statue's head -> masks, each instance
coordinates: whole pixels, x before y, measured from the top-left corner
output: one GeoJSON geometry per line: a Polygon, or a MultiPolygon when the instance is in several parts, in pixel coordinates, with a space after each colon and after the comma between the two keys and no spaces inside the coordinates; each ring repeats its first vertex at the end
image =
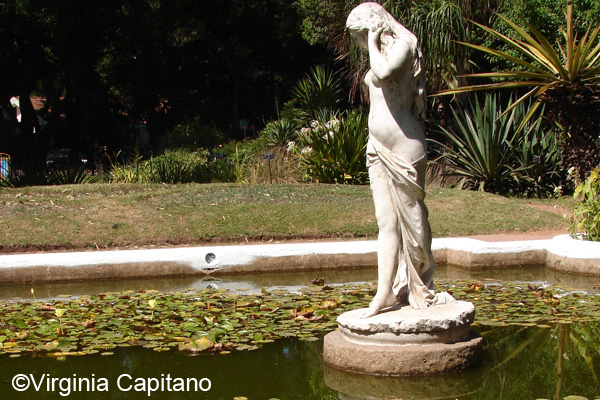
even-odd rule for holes
{"type": "Polygon", "coordinates": [[[367,48],[367,43],[368,31],[375,31],[382,27],[384,33],[389,33],[397,37],[403,34],[408,34],[412,35],[412,33],[394,19],[394,18],[384,7],[377,3],[371,2],[365,2],[355,7],[348,16],[346,23],[346,27],[359,46],[367,48]]]}
{"type": "Polygon", "coordinates": [[[393,18],[380,4],[372,2],[365,2],[354,8],[349,15],[346,22],[346,27],[361,47],[366,47],[366,39],[369,30],[374,31],[383,26],[384,31],[389,30],[389,18],[393,18]]]}

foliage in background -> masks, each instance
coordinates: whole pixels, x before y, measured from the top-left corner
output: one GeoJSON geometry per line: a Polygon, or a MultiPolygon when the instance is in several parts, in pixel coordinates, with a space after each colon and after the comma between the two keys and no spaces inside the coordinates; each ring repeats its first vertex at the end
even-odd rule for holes
{"type": "Polygon", "coordinates": [[[458,42],[469,40],[471,31],[466,19],[470,16],[470,7],[465,9],[465,2],[461,2],[449,0],[429,0],[431,1],[410,2],[410,6],[405,2],[389,1],[389,11],[402,23],[417,36],[422,50],[425,56],[425,66],[427,73],[427,83],[429,92],[434,93],[447,86],[457,86],[460,76],[468,70],[469,50],[463,46],[459,46],[458,42]]]}
{"type": "Polygon", "coordinates": [[[282,146],[267,146],[249,150],[250,144],[245,146],[239,142],[236,146],[236,151],[227,158],[233,169],[233,178],[230,182],[250,184],[265,183],[271,184],[288,183],[294,183],[302,181],[303,177],[303,172],[294,154],[289,153],[286,147],[282,146]]]}
{"type": "Polygon", "coordinates": [[[4,0],[0,6],[0,51],[3,61],[0,67],[0,151],[15,157],[15,167],[24,170],[26,163],[17,163],[16,154],[26,149],[43,156],[55,146],[71,148],[86,154],[89,159],[98,146],[107,146],[110,153],[121,151],[129,156],[134,146],[131,126],[143,120],[147,125],[151,144],[160,144],[177,125],[182,132],[172,147],[187,146],[187,140],[208,148],[212,138],[194,131],[191,139],[188,135],[186,124],[210,127],[211,132],[220,132],[228,139],[241,137],[239,121],[245,119],[256,125],[276,114],[274,105],[312,65],[330,62],[332,57],[319,46],[310,46],[299,34],[300,19],[290,0],[281,0],[200,2],[193,0],[183,0],[168,4],[151,0],[130,1],[122,0],[85,5],[71,0],[57,3],[50,7],[42,0],[4,0]],[[29,96],[42,96],[46,102],[36,111],[48,124],[40,123],[29,96]],[[8,101],[14,96],[20,96],[22,118],[18,122],[16,110],[8,101]]]}
{"type": "Polygon", "coordinates": [[[448,143],[431,140],[443,149],[443,154],[435,161],[446,168],[446,178],[451,176],[459,178],[458,187],[499,193],[550,195],[560,183],[559,166],[561,162],[555,147],[544,148],[554,143],[551,138],[553,134],[549,129],[544,127],[542,116],[538,114],[535,120],[530,119],[523,130],[518,130],[530,110],[522,103],[505,112],[497,95],[486,95],[482,103],[475,95],[470,101],[469,107],[463,108],[456,106],[452,107],[453,121],[450,127],[440,127],[442,136],[448,143]]]}
{"type": "Polygon", "coordinates": [[[529,90],[512,105],[517,105],[529,98],[535,98],[536,102],[526,119],[530,117],[540,105],[545,104],[547,114],[562,132],[562,164],[565,169],[575,168],[575,178],[583,179],[591,169],[598,165],[600,160],[598,141],[598,135],[600,131],[600,44],[598,40],[600,32],[600,23],[596,22],[589,26],[583,37],[578,37],[574,27],[573,0],[568,0],[565,13],[566,21],[566,29],[561,29],[565,44],[558,44],[558,50],[533,26],[525,24],[526,28],[521,27],[503,16],[499,16],[512,30],[517,38],[511,38],[493,29],[480,24],[475,25],[504,43],[514,51],[515,55],[489,47],[473,44],[463,43],[468,46],[504,60],[510,63],[510,69],[502,72],[486,72],[469,75],[472,78],[486,78],[500,80],[492,83],[470,85],[446,91],[442,94],[455,94],[483,90],[504,89],[517,90],[523,88],[529,90]]]}
{"type": "MultiPolygon", "coordinates": [[[[519,186],[515,188],[514,193],[522,196],[543,198],[555,195],[559,196],[567,190],[562,185],[566,178],[566,173],[561,166],[561,148],[559,135],[555,130],[551,129],[541,115],[529,122],[520,145],[513,155],[514,159],[514,166],[528,166],[519,172],[521,178],[519,186]]],[[[517,112],[523,116],[522,106],[517,106],[517,112]]]]}
{"type": "Polygon", "coordinates": [[[573,196],[578,201],[575,206],[573,214],[573,222],[571,228],[571,233],[579,235],[584,240],[600,241],[600,181],[599,174],[600,168],[596,167],[585,181],[580,183],[575,189],[573,196]]]}
{"type": "Polygon", "coordinates": [[[284,148],[280,147],[274,147],[267,150],[268,152],[263,154],[270,157],[254,157],[244,174],[244,178],[243,182],[254,184],[261,183],[277,184],[286,183],[296,183],[306,181],[304,171],[295,154],[291,153],[284,148]]]}
{"type": "Polygon", "coordinates": [[[120,154],[118,154],[115,161],[111,160],[111,164],[109,174],[109,181],[117,183],[150,183],[149,170],[149,165],[143,161],[142,157],[138,156],[133,157],[132,160],[121,162],[118,159],[120,154]]]}
{"type": "Polygon", "coordinates": [[[102,182],[102,175],[92,173],[91,171],[81,168],[67,168],[65,169],[51,171],[46,175],[47,183],[53,185],[80,184],[102,182]]]}
{"type": "Polygon", "coordinates": [[[198,117],[196,117],[190,121],[180,123],[173,128],[169,145],[173,148],[184,148],[192,150],[199,148],[212,148],[225,140],[226,134],[213,123],[207,122],[202,120],[198,117]]]}
{"type": "Polygon", "coordinates": [[[295,120],[287,119],[281,119],[269,122],[261,132],[261,136],[263,136],[267,145],[272,146],[287,146],[289,142],[296,141],[298,133],[301,127],[301,123],[295,120]]]}
{"type": "MultiPolygon", "coordinates": [[[[564,23],[564,9],[566,4],[566,0],[514,0],[501,2],[496,12],[519,26],[533,25],[553,46],[562,41],[561,29],[564,23]]],[[[596,22],[600,13],[600,2],[593,0],[574,0],[573,3],[578,15],[574,22],[577,35],[583,35],[588,27],[596,22]]],[[[519,55],[511,46],[491,35],[486,35],[484,31],[478,31],[483,39],[481,43],[485,46],[506,52],[514,56],[519,55]]],[[[511,38],[516,37],[513,29],[502,18],[494,18],[487,22],[478,21],[511,38]]],[[[489,63],[489,68],[495,71],[505,70],[509,68],[521,68],[503,59],[488,54],[486,57],[489,63]]]]}
{"type": "MultiPolygon", "coordinates": [[[[469,59],[469,50],[458,45],[455,41],[469,40],[471,32],[466,22],[467,18],[488,23],[489,17],[498,7],[497,1],[457,0],[426,0],[417,2],[409,0],[387,0],[380,2],[397,20],[417,35],[426,60],[428,93],[432,93],[452,82],[456,82],[460,74],[464,73],[468,67],[469,59]]],[[[366,56],[350,49],[350,41],[345,29],[345,21],[351,10],[363,1],[357,0],[334,0],[326,2],[311,0],[295,0],[303,20],[301,30],[303,37],[312,43],[327,43],[335,51],[339,58],[348,61],[349,67],[348,75],[351,81],[354,93],[358,93],[368,64],[366,56]]]]}
{"type": "Polygon", "coordinates": [[[292,95],[295,100],[297,105],[306,116],[303,120],[314,120],[324,113],[337,112],[343,101],[344,97],[343,89],[340,75],[322,66],[317,66],[312,69],[304,78],[297,82],[292,91],[292,95]]]}
{"type": "MultiPolygon", "coordinates": [[[[309,137],[305,134],[318,125],[334,126],[338,129],[336,116],[340,113],[340,108],[344,102],[344,92],[340,75],[322,66],[317,66],[307,73],[304,78],[297,82],[292,91],[292,101],[288,102],[282,112],[283,118],[269,122],[261,132],[251,153],[243,159],[243,167],[237,177],[236,182],[279,182],[296,182],[309,179],[316,179],[322,182],[340,182],[353,183],[362,182],[362,177],[357,180],[347,173],[341,173],[341,176],[347,176],[347,180],[340,180],[338,170],[352,171],[356,169],[351,148],[342,135],[353,135],[352,131],[342,132],[333,140],[320,131],[309,137]],[[304,150],[298,153],[294,151],[299,145],[304,150]],[[318,154],[307,148],[317,148],[318,154]],[[321,157],[324,153],[328,153],[328,157],[321,157]],[[334,146],[333,150],[327,147],[334,146]]],[[[348,130],[353,128],[349,125],[348,130]]]]}
{"type": "Polygon", "coordinates": [[[188,183],[193,181],[197,181],[199,170],[206,164],[207,160],[208,152],[204,150],[197,151],[171,150],[167,150],[162,154],[149,160],[151,178],[154,183],[188,183]]]}
{"type": "Polygon", "coordinates": [[[196,151],[192,151],[183,149],[167,150],[159,156],[144,160],[140,157],[136,157],[131,161],[127,163],[121,164],[117,162],[113,163],[109,173],[111,182],[118,183],[183,183],[213,181],[207,172],[211,169],[207,164],[208,152],[202,149],[196,151]]]}
{"type": "Polygon", "coordinates": [[[298,142],[294,144],[295,150],[306,171],[307,175],[318,182],[325,183],[336,183],[365,184],[369,180],[366,165],[366,146],[368,139],[368,115],[359,109],[348,111],[338,115],[331,115],[329,121],[313,121],[309,127],[303,128],[298,138],[298,142]]]}

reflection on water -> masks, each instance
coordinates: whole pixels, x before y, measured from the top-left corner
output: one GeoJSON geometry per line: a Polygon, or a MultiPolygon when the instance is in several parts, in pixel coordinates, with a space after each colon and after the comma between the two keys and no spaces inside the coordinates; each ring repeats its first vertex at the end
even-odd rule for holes
{"type": "Polygon", "coordinates": [[[324,378],[325,384],[339,392],[339,399],[347,400],[384,399],[396,398],[403,399],[456,399],[477,392],[480,388],[481,379],[476,378],[473,373],[464,373],[434,376],[416,377],[385,377],[354,374],[324,366],[324,378]]]}
{"type": "Polygon", "coordinates": [[[482,280],[486,279],[506,281],[516,281],[536,283],[544,283],[578,289],[592,289],[597,283],[597,279],[592,279],[588,276],[569,274],[551,270],[543,267],[535,267],[519,268],[476,270],[470,271],[457,267],[442,265],[436,265],[436,277],[446,279],[467,279],[482,280]]]}
{"type": "Polygon", "coordinates": [[[221,399],[231,400],[235,397],[246,397],[250,399],[336,399],[336,393],[323,384],[321,342],[306,343],[287,339],[266,345],[260,350],[249,352],[235,352],[226,355],[202,354],[192,357],[182,352],[172,351],[158,353],[145,348],[119,348],[113,356],[98,356],[69,357],[62,362],[46,357],[34,358],[27,356],[15,359],[0,356],[0,399],[32,399],[39,400],[67,398],[72,399],[221,399]],[[44,373],[50,378],[95,378],[97,383],[102,379],[106,380],[109,391],[72,392],[68,397],[60,395],[60,388],[49,392],[46,387],[39,391],[32,387],[25,392],[17,392],[12,388],[11,381],[16,374],[32,374],[38,382],[44,373]],[[164,381],[168,374],[171,379],[206,378],[212,383],[209,391],[188,391],[168,392],[159,388],[148,396],[147,391],[126,390],[140,377],[147,382],[152,378],[164,381]]]}
{"type": "MultiPolygon", "coordinates": [[[[334,284],[377,280],[377,271],[374,267],[369,269],[308,271],[291,273],[269,273],[226,275],[216,275],[200,277],[183,277],[152,279],[137,279],[115,280],[38,284],[34,285],[36,298],[41,299],[65,295],[78,295],[131,290],[135,291],[152,289],[159,290],[184,290],[189,288],[204,289],[210,284],[215,284],[219,287],[236,291],[256,292],[265,287],[272,288],[281,287],[292,288],[310,285],[313,279],[323,277],[328,284],[334,284]]],[[[530,268],[496,269],[472,271],[450,266],[437,265],[435,277],[439,279],[489,279],[558,284],[573,288],[590,289],[598,282],[588,277],[561,273],[542,268],[530,268]]],[[[30,284],[0,286],[0,299],[26,298],[31,300],[30,284]]]]}
{"type": "MultiPolygon", "coordinates": [[[[281,287],[299,287],[311,285],[313,279],[323,277],[327,283],[331,284],[363,281],[376,279],[376,269],[360,269],[359,270],[315,271],[298,272],[221,275],[144,279],[107,280],[61,283],[35,284],[35,294],[38,299],[43,298],[55,297],[61,295],[78,295],[108,292],[151,290],[166,290],[205,289],[208,285],[213,284],[221,288],[239,291],[258,292],[264,287],[274,288],[281,287]]],[[[31,299],[30,284],[0,286],[0,299],[26,298],[31,299]]]]}
{"type": "MultiPolygon", "coordinates": [[[[306,400],[361,399],[427,399],[468,400],[561,399],[569,395],[577,395],[592,399],[600,394],[599,376],[600,372],[600,322],[541,326],[477,327],[485,339],[484,363],[479,367],[454,374],[425,377],[378,377],[352,374],[322,366],[322,342],[304,342],[294,339],[279,340],[253,352],[233,352],[227,355],[203,354],[193,357],[174,350],[161,353],[142,348],[117,348],[113,356],[98,356],[68,357],[63,363],[44,356],[37,357],[25,356],[13,359],[4,356],[0,357],[0,398],[21,399],[149,399],[147,392],[118,390],[117,382],[120,376],[127,374],[133,379],[161,378],[170,374],[171,378],[209,378],[212,388],[206,393],[190,392],[169,393],[159,389],[151,394],[151,399],[231,399],[243,396],[249,399],[299,399],[306,400]],[[16,392],[11,385],[11,380],[17,374],[32,374],[37,380],[44,374],[51,378],[93,377],[106,379],[109,391],[92,393],[74,392],[68,397],[61,397],[57,390],[53,391],[30,389],[24,392],[16,392]]],[[[120,382],[131,384],[130,377],[120,382]]]]}
{"type": "Polygon", "coordinates": [[[426,377],[377,377],[353,374],[325,367],[324,378],[326,384],[339,392],[339,399],[365,400],[386,399],[392,398],[422,400],[428,399],[501,400],[546,398],[551,399],[562,399],[570,394],[592,399],[600,394],[600,322],[587,323],[559,324],[551,326],[527,326],[481,327],[476,328],[486,339],[483,365],[455,374],[426,377]]]}

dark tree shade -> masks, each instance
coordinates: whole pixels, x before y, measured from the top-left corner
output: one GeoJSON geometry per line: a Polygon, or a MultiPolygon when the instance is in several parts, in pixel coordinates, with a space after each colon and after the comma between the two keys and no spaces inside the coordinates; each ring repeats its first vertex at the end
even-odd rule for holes
{"type": "Polygon", "coordinates": [[[103,145],[115,150],[132,148],[136,123],[146,123],[153,138],[158,138],[178,124],[200,120],[232,137],[239,135],[239,121],[243,118],[258,124],[275,116],[277,110],[288,98],[291,86],[310,66],[322,63],[328,52],[321,46],[311,46],[300,37],[299,18],[291,2],[286,0],[226,0],[214,2],[191,0],[108,0],[100,2],[24,0],[5,0],[0,5],[0,152],[36,154],[23,155],[23,164],[36,157],[43,164],[46,153],[52,148],[70,148],[75,152],[92,153],[103,145]],[[46,107],[39,112],[47,123],[40,125],[28,98],[33,95],[46,97],[46,107]],[[13,95],[21,98],[22,123],[17,124],[15,110],[8,102],[13,95]]]}

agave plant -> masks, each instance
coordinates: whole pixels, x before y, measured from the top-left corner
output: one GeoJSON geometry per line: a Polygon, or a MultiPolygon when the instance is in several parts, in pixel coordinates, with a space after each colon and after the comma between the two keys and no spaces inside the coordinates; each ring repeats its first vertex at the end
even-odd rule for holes
{"type": "Polygon", "coordinates": [[[264,136],[267,145],[272,146],[285,146],[290,142],[296,140],[297,134],[301,124],[295,120],[287,119],[279,119],[281,120],[272,121],[267,124],[261,133],[261,136],[264,136]]]}
{"type": "Polygon", "coordinates": [[[506,113],[500,106],[497,96],[487,94],[482,104],[476,97],[465,110],[456,106],[451,108],[453,119],[451,127],[440,127],[440,132],[445,141],[444,143],[434,140],[429,141],[443,149],[443,155],[434,162],[446,168],[446,179],[452,176],[459,177],[459,186],[495,192],[542,197],[552,195],[560,184],[563,176],[560,166],[560,151],[555,134],[542,117],[543,110],[525,124],[524,130],[519,128],[529,111],[531,104],[519,104],[506,113]]]}
{"type": "MultiPolygon", "coordinates": [[[[540,113],[528,126],[519,147],[514,153],[514,165],[528,166],[518,174],[521,176],[521,183],[517,190],[517,194],[528,196],[543,197],[549,197],[561,192],[561,185],[566,175],[561,166],[561,156],[560,143],[557,132],[546,125],[540,113]]],[[[521,112],[521,116],[526,115],[521,112]]]]}
{"type": "Polygon", "coordinates": [[[597,43],[600,32],[600,24],[594,27],[590,26],[581,39],[575,34],[573,16],[573,0],[568,0],[565,12],[566,22],[566,30],[562,30],[564,44],[558,44],[557,49],[537,30],[529,24],[524,28],[499,15],[502,20],[514,31],[516,37],[512,38],[486,26],[475,23],[482,29],[508,45],[515,55],[488,47],[466,43],[462,44],[515,64],[516,68],[510,71],[469,74],[469,78],[489,78],[497,80],[491,83],[465,86],[443,92],[439,94],[455,94],[479,90],[508,89],[516,90],[524,88],[529,89],[511,106],[514,107],[530,98],[536,99],[536,104],[531,109],[528,117],[534,114],[539,106],[546,103],[548,115],[562,131],[562,163],[565,168],[573,167],[581,179],[600,161],[597,138],[600,128],[600,43],[597,43]]]}
{"type": "Polygon", "coordinates": [[[505,193],[518,184],[521,177],[519,173],[526,170],[530,165],[514,166],[514,154],[521,145],[524,137],[524,131],[519,131],[518,126],[522,119],[523,108],[513,108],[509,113],[505,113],[499,105],[497,96],[487,94],[482,104],[477,97],[470,101],[470,106],[464,109],[457,107],[452,107],[453,122],[454,128],[440,127],[442,136],[446,139],[448,143],[430,140],[444,149],[442,156],[435,161],[441,163],[448,168],[446,177],[453,176],[459,178],[458,185],[463,188],[470,188],[484,191],[505,193]]]}

